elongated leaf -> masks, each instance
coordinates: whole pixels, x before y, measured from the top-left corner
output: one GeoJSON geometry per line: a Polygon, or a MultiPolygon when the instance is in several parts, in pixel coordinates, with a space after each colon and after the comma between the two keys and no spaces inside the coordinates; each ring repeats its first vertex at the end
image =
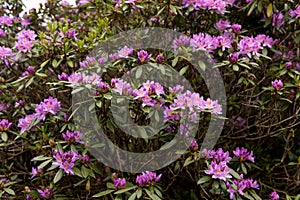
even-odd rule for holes
{"type": "Polygon", "coordinates": [[[210,179],[211,181],[211,177],[209,176],[204,176],[198,180],[197,183],[199,185],[209,181],[210,179]]]}
{"type": "Polygon", "coordinates": [[[8,188],[3,188],[5,192],[11,195],[15,195],[15,193],[12,189],[8,188]]]}
{"type": "Polygon", "coordinates": [[[270,17],[271,17],[273,10],[273,5],[274,4],[270,3],[267,8],[267,16],[270,17]]]}
{"type": "Polygon", "coordinates": [[[54,184],[61,180],[62,176],[63,178],[63,173],[64,173],[63,169],[59,169],[59,170],[56,174],[53,181],[54,183],[54,184]]]}
{"type": "Polygon", "coordinates": [[[160,198],[156,195],[147,189],[145,189],[146,192],[149,197],[153,200],[159,200],[162,198],[160,198]]]}
{"type": "Polygon", "coordinates": [[[42,155],[35,157],[30,161],[42,161],[52,159],[52,157],[46,157],[42,155]]]}
{"type": "Polygon", "coordinates": [[[135,192],[127,199],[130,200],[135,200],[137,195],[137,192],[135,192]]]}
{"type": "Polygon", "coordinates": [[[137,188],[137,186],[131,186],[133,187],[124,188],[126,189],[119,190],[113,194],[120,194],[131,190],[137,188]]]}
{"type": "Polygon", "coordinates": [[[98,193],[92,196],[93,197],[101,197],[111,193],[116,190],[105,190],[105,191],[98,193]]]}

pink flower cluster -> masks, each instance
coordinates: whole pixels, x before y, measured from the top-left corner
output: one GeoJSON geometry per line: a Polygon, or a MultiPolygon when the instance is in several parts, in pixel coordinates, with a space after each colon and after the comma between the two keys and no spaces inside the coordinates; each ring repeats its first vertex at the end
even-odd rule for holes
{"type": "Polygon", "coordinates": [[[201,9],[205,9],[214,11],[219,14],[224,14],[226,10],[226,6],[229,5],[233,5],[233,4],[235,0],[183,0],[182,3],[183,7],[187,7],[191,6],[195,8],[194,9],[198,10],[201,9]]]}
{"type": "Polygon", "coordinates": [[[15,19],[15,18],[7,16],[1,16],[0,19],[0,25],[5,25],[10,26],[14,23],[15,19]]]}
{"type": "Polygon", "coordinates": [[[85,143],[81,140],[82,136],[82,133],[78,131],[72,132],[68,130],[67,129],[66,133],[63,133],[62,135],[64,139],[64,140],[68,142],[68,144],[78,143],[82,144],[85,143]]]}
{"type": "Polygon", "coordinates": [[[19,52],[24,52],[22,53],[30,52],[32,47],[33,47],[33,43],[37,35],[31,30],[23,30],[17,34],[16,37],[17,41],[14,47],[17,48],[19,52]]]}
{"type": "Polygon", "coordinates": [[[248,160],[254,163],[254,160],[253,151],[251,151],[249,152],[246,148],[242,147],[240,148],[238,147],[234,150],[233,151],[234,156],[236,156],[238,158],[240,162],[244,162],[244,161],[248,160]]]}
{"type": "Polygon", "coordinates": [[[116,190],[118,190],[126,188],[126,179],[124,178],[115,178],[117,179],[113,179],[113,182],[116,190]]]}
{"type": "Polygon", "coordinates": [[[20,133],[22,134],[23,133],[28,130],[29,130],[30,126],[34,119],[38,119],[44,121],[46,117],[47,114],[50,113],[54,115],[58,114],[57,113],[61,108],[60,103],[57,99],[50,96],[48,99],[44,99],[44,101],[37,105],[36,104],[35,113],[25,116],[25,118],[23,118],[19,119],[18,127],[22,128],[21,129],[20,133]]]}
{"type": "Polygon", "coordinates": [[[58,152],[54,150],[53,153],[53,157],[54,157],[56,161],[52,163],[54,164],[52,165],[56,165],[60,167],[60,169],[63,169],[67,174],[71,174],[74,175],[74,171],[71,169],[74,167],[74,163],[78,160],[79,160],[79,155],[77,151],[71,152],[65,152],[65,153],[61,150],[58,152]]]}
{"type": "Polygon", "coordinates": [[[244,178],[243,174],[240,175],[241,180],[237,180],[235,179],[233,180],[233,184],[236,186],[234,187],[227,181],[226,180],[227,191],[230,195],[230,199],[234,199],[235,193],[238,193],[239,195],[244,196],[245,192],[245,190],[252,189],[259,189],[259,185],[256,181],[251,178],[245,179],[244,178]]]}
{"type": "Polygon", "coordinates": [[[121,95],[126,95],[124,96],[132,95],[133,91],[133,90],[129,83],[126,82],[119,78],[113,78],[111,81],[111,86],[112,90],[116,92],[121,95]]]}
{"type": "Polygon", "coordinates": [[[143,172],[140,176],[139,174],[136,178],[136,183],[137,183],[139,187],[143,187],[147,185],[152,186],[157,182],[159,181],[162,175],[162,174],[157,175],[156,172],[155,172],[145,171],[147,172],[143,172]]]}
{"type": "Polygon", "coordinates": [[[248,55],[250,58],[255,55],[259,57],[260,55],[259,51],[263,49],[263,47],[267,47],[271,48],[274,42],[272,38],[263,34],[260,34],[255,37],[251,36],[252,37],[245,37],[240,40],[238,44],[239,53],[243,55],[248,55]]]}
{"type": "Polygon", "coordinates": [[[142,101],[142,106],[151,106],[151,107],[157,104],[159,104],[159,100],[157,99],[161,99],[161,95],[165,94],[164,93],[164,89],[163,86],[156,82],[151,81],[151,83],[149,80],[145,82],[147,83],[143,83],[142,87],[141,87],[138,89],[133,90],[133,93],[134,99],[141,99],[142,101]]]}
{"type": "Polygon", "coordinates": [[[9,47],[0,46],[0,59],[4,60],[8,57],[12,55],[13,51],[12,53],[12,49],[8,48],[9,47]]]}
{"type": "Polygon", "coordinates": [[[11,128],[12,124],[13,123],[11,123],[6,119],[2,119],[0,122],[0,132],[5,132],[9,130],[11,128]]]}
{"type": "Polygon", "coordinates": [[[204,33],[200,33],[198,34],[194,34],[190,42],[190,47],[194,50],[202,50],[210,52],[212,52],[218,48],[220,46],[223,52],[226,49],[230,49],[232,46],[233,40],[229,37],[224,35],[220,36],[212,36],[208,34],[204,33]]]}
{"type": "Polygon", "coordinates": [[[295,10],[290,10],[290,13],[289,13],[292,18],[300,18],[300,6],[299,4],[295,10]]]}
{"type": "Polygon", "coordinates": [[[200,157],[204,158],[205,159],[211,159],[212,161],[210,165],[209,164],[209,169],[204,171],[206,174],[211,175],[213,179],[219,179],[225,181],[226,181],[227,178],[231,178],[232,176],[229,174],[231,170],[228,166],[227,163],[233,158],[229,157],[229,152],[224,152],[223,149],[219,148],[219,149],[215,151],[213,150],[208,150],[204,149],[201,153],[200,157]]]}

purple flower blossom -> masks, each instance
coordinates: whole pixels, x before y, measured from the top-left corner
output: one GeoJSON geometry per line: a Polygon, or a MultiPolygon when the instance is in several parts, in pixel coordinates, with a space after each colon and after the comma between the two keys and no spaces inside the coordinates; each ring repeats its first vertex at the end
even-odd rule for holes
{"type": "Polygon", "coordinates": [[[151,54],[149,55],[147,51],[143,50],[142,50],[137,53],[138,55],[138,60],[140,64],[145,64],[143,63],[149,62],[147,61],[151,58],[151,54]]]}
{"type": "Polygon", "coordinates": [[[293,64],[292,62],[286,62],[285,64],[286,68],[291,68],[293,64]]]}
{"type": "Polygon", "coordinates": [[[76,4],[80,5],[83,5],[91,2],[91,0],[78,0],[80,1],[76,4]]]}
{"type": "Polygon", "coordinates": [[[11,26],[13,24],[14,20],[14,18],[13,17],[5,16],[1,16],[0,19],[0,25],[4,25],[11,26]]]}
{"type": "Polygon", "coordinates": [[[14,47],[17,48],[19,52],[24,52],[22,53],[30,52],[32,47],[33,47],[33,45],[32,41],[25,39],[20,39],[22,40],[18,40],[15,45],[14,47]]]}
{"type": "Polygon", "coordinates": [[[184,35],[181,35],[179,38],[174,40],[173,42],[173,46],[174,50],[175,50],[181,47],[188,47],[190,43],[190,38],[184,35]]]}
{"type": "Polygon", "coordinates": [[[4,30],[0,29],[0,37],[4,37],[6,34],[6,32],[4,30]]]}
{"type": "Polygon", "coordinates": [[[241,148],[237,147],[233,152],[234,155],[238,158],[239,158],[240,163],[241,162],[245,162],[244,161],[248,160],[254,163],[254,160],[253,151],[248,152],[248,150],[246,148],[242,147],[241,148]]]}
{"type": "Polygon", "coordinates": [[[283,86],[284,85],[282,81],[281,80],[277,80],[277,79],[271,82],[271,83],[273,87],[276,91],[279,91],[283,86]]]}
{"type": "Polygon", "coordinates": [[[18,127],[22,128],[21,129],[20,134],[21,134],[28,130],[30,126],[30,125],[33,121],[35,117],[35,114],[31,114],[31,115],[24,116],[26,117],[24,118],[19,119],[18,123],[18,127]]]}
{"type": "Polygon", "coordinates": [[[164,59],[164,58],[160,53],[158,56],[157,54],[156,61],[157,63],[161,63],[164,59]]]}
{"type": "Polygon", "coordinates": [[[152,186],[157,182],[159,181],[162,175],[163,174],[160,174],[157,176],[156,172],[152,172],[146,171],[147,172],[143,172],[140,176],[139,174],[136,178],[136,183],[137,183],[139,187],[145,187],[143,186],[148,185],[152,186]]]}
{"type": "Polygon", "coordinates": [[[293,18],[300,18],[300,6],[299,4],[295,10],[290,10],[290,16],[293,18]]]}
{"type": "Polygon", "coordinates": [[[118,190],[126,188],[126,179],[124,178],[115,178],[117,179],[113,179],[113,182],[115,186],[115,189],[118,190]]]}
{"type": "Polygon", "coordinates": [[[48,187],[44,188],[44,190],[39,189],[37,190],[43,199],[51,199],[53,196],[53,189],[51,188],[46,188],[48,187]]]}
{"type": "Polygon", "coordinates": [[[227,163],[233,158],[229,157],[229,153],[228,151],[224,152],[222,148],[219,148],[219,149],[215,151],[216,150],[210,150],[204,149],[201,153],[200,157],[206,159],[206,160],[211,159],[214,161],[216,161],[218,163],[223,162],[227,163]]]}
{"type": "Polygon", "coordinates": [[[61,75],[58,75],[58,79],[61,81],[65,81],[68,80],[68,75],[64,72],[63,71],[61,75]]]}
{"type": "Polygon", "coordinates": [[[235,53],[232,53],[228,55],[228,59],[232,64],[236,64],[238,60],[239,54],[238,52],[233,52],[235,53]]]}
{"type": "Polygon", "coordinates": [[[52,163],[54,164],[52,165],[57,165],[62,169],[66,172],[65,173],[74,175],[74,171],[71,169],[74,167],[74,163],[79,159],[79,156],[77,151],[72,152],[68,152],[64,153],[61,149],[59,152],[55,151],[53,153],[53,157],[54,157],[56,161],[52,163]]]}
{"type": "Polygon", "coordinates": [[[36,116],[40,119],[44,121],[47,114],[50,113],[54,115],[58,114],[57,113],[61,108],[60,103],[57,98],[54,98],[50,96],[48,99],[44,99],[44,101],[37,105],[35,110],[36,112],[36,116]]]}
{"type": "Polygon", "coordinates": [[[34,41],[37,36],[34,31],[30,30],[22,30],[21,32],[17,33],[16,38],[16,39],[21,40],[25,40],[34,41]]]}
{"type": "Polygon", "coordinates": [[[129,48],[126,46],[124,47],[118,51],[118,54],[119,58],[128,58],[130,54],[131,55],[133,53],[133,49],[131,48],[129,48]]]}
{"type": "Polygon", "coordinates": [[[15,108],[16,108],[20,106],[25,104],[27,102],[24,100],[20,100],[16,102],[15,103],[14,109],[15,108]]]}
{"type": "Polygon", "coordinates": [[[78,131],[72,132],[71,133],[68,129],[65,134],[63,133],[62,135],[64,139],[64,140],[68,142],[68,144],[72,144],[76,142],[77,143],[83,144],[84,143],[81,139],[82,137],[82,133],[78,131]]]}
{"type": "Polygon", "coordinates": [[[209,170],[205,170],[205,173],[209,175],[212,175],[212,178],[216,179],[220,179],[226,181],[226,178],[231,178],[232,176],[228,173],[230,173],[230,169],[227,165],[226,162],[220,162],[218,165],[216,161],[212,161],[212,162],[209,167],[209,170]]]}
{"type": "Polygon", "coordinates": [[[232,31],[238,34],[240,33],[241,28],[242,28],[240,24],[233,24],[231,27],[232,31]]]}
{"type": "Polygon", "coordinates": [[[284,22],[282,21],[283,17],[283,15],[280,11],[278,14],[272,14],[272,26],[275,26],[280,27],[284,25],[284,22]]]}
{"type": "Polygon", "coordinates": [[[40,174],[43,173],[44,169],[42,168],[38,168],[32,167],[32,170],[31,175],[32,173],[31,179],[40,174]]]}
{"type": "Polygon", "coordinates": [[[5,184],[9,182],[9,179],[5,178],[2,178],[1,181],[4,185],[5,184]]]}
{"type": "Polygon", "coordinates": [[[80,158],[80,161],[85,164],[87,164],[89,162],[90,158],[87,154],[83,156],[80,158]]]}
{"type": "Polygon", "coordinates": [[[131,95],[133,91],[129,83],[126,82],[121,79],[117,78],[115,78],[111,80],[111,84],[112,90],[120,94],[121,95],[131,95]]]}
{"type": "Polygon", "coordinates": [[[10,56],[12,55],[12,50],[9,48],[8,47],[0,46],[0,59],[5,59],[10,56]]]}
{"type": "Polygon", "coordinates": [[[231,26],[229,21],[227,20],[222,20],[222,19],[218,21],[215,25],[216,28],[222,31],[226,29],[226,28],[230,28],[231,26]]]}
{"type": "Polygon", "coordinates": [[[9,130],[11,128],[12,124],[13,123],[11,123],[6,119],[2,119],[0,122],[0,132],[5,132],[9,130]]]}
{"type": "Polygon", "coordinates": [[[102,65],[106,62],[106,58],[103,57],[98,59],[98,64],[101,65],[102,65]]]}
{"type": "Polygon", "coordinates": [[[275,189],[273,192],[269,194],[269,198],[272,200],[279,200],[280,198],[275,189]]]}
{"type": "Polygon", "coordinates": [[[190,143],[189,148],[193,151],[197,151],[199,147],[198,146],[198,142],[197,144],[196,140],[192,140],[190,143]]]}

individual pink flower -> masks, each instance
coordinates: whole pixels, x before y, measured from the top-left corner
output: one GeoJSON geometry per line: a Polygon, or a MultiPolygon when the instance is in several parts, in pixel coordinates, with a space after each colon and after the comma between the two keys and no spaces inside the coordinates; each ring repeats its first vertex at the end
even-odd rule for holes
{"type": "Polygon", "coordinates": [[[221,162],[218,164],[217,165],[216,161],[211,161],[213,162],[209,165],[209,169],[204,171],[206,174],[211,175],[213,179],[220,179],[224,181],[226,181],[227,178],[231,178],[232,176],[229,174],[231,170],[230,169],[225,162],[221,162]]]}
{"type": "Polygon", "coordinates": [[[279,91],[283,86],[284,85],[282,81],[281,80],[277,80],[277,79],[271,82],[271,83],[273,87],[276,91],[279,91]]]}
{"type": "Polygon", "coordinates": [[[251,151],[249,152],[246,148],[242,147],[241,148],[237,147],[235,148],[237,149],[233,150],[233,154],[238,158],[240,162],[244,162],[244,161],[248,160],[254,163],[254,160],[253,151],[251,151]]]}
{"type": "Polygon", "coordinates": [[[272,200],[279,200],[280,198],[275,189],[273,192],[269,194],[269,198],[272,200]]]}

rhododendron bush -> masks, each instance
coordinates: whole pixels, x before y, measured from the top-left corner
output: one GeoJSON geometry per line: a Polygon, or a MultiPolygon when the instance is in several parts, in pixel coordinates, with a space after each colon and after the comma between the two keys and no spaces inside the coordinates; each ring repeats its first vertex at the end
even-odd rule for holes
{"type": "MultiPolygon", "coordinates": [[[[24,6],[21,0],[10,0],[1,3],[0,16],[0,171],[0,193],[1,199],[147,199],[296,199],[300,199],[300,20],[300,5],[298,1],[260,0],[165,0],[150,1],[132,0],[79,0],[75,6],[60,0],[48,0],[37,8],[24,13],[24,6]],[[100,158],[107,156],[106,145],[90,127],[74,117],[80,116],[87,120],[93,114],[108,139],[121,149],[131,152],[144,153],[171,148],[175,141],[188,147],[183,151],[169,153],[181,155],[174,162],[163,156],[165,165],[152,170],[134,170],[139,158],[129,160],[133,170],[121,170],[102,162],[100,158]],[[170,41],[171,49],[137,48],[133,42],[124,44],[108,41],[111,37],[127,31],[149,27],[164,28],[182,33],[170,41]],[[224,120],[220,135],[211,149],[203,147],[206,134],[210,135],[210,122],[218,119],[224,120]],[[210,84],[214,85],[214,78],[223,80],[226,96],[226,101],[219,101],[210,91],[210,84]],[[219,73],[208,74],[211,80],[207,81],[192,63],[203,55],[210,59],[196,62],[203,72],[208,72],[209,68],[217,69],[219,73]],[[91,54],[107,41],[113,48],[105,53],[91,54]],[[185,79],[172,85],[160,80],[174,80],[175,72],[185,79]],[[91,103],[83,109],[79,108],[87,103],[86,96],[91,103]],[[149,124],[154,125],[153,129],[144,128],[149,124]]],[[[116,155],[111,162],[122,164],[130,158],[116,155]]],[[[150,42],[165,44],[166,40],[158,35],[150,42]]],[[[124,40],[135,36],[128,34],[124,40]]],[[[149,161],[143,160],[145,167],[149,161]]]]}

